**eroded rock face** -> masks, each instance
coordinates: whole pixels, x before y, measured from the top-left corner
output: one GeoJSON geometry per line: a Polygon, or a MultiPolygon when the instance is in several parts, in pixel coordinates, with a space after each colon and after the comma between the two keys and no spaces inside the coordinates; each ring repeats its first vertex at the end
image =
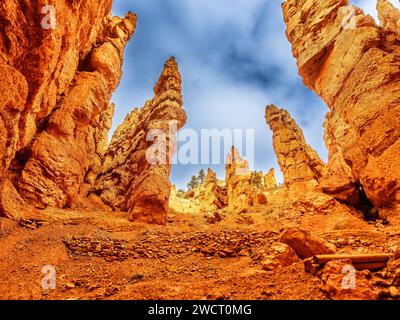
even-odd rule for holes
{"type": "Polygon", "coordinates": [[[252,174],[249,168],[248,162],[241,158],[238,150],[233,146],[230,154],[228,154],[226,162],[226,181],[228,201],[228,206],[238,213],[245,210],[252,204],[252,191],[251,184],[252,174]]]}
{"type": "Polygon", "coordinates": [[[264,187],[267,191],[269,189],[276,188],[277,187],[277,183],[275,175],[275,170],[272,168],[264,177],[264,187]]]}
{"type": "Polygon", "coordinates": [[[182,108],[183,102],[181,91],[181,78],[175,58],[171,58],[166,63],[159,80],[155,86],[153,99],[147,102],[144,107],[133,111],[118,128],[113,137],[107,152],[102,170],[98,176],[92,192],[100,196],[103,201],[114,209],[129,212],[131,220],[136,220],[149,223],[166,224],[168,209],[168,201],[170,194],[170,183],[169,178],[171,167],[171,159],[176,150],[176,134],[186,121],[186,114],[182,108]]]}
{"type": "Polygon", "coordinates": [[[292,247],[298,256],[303,259],[311,257],[316,255],[323,254],[331,254],[336,252],[336,247],[332,244],[329,243],[307,231],[297,228],[289,228],[284,231],[281,237],[280,242],[284,243],[292,247]]]}
{"type": "Polygon", "coordinates": [[[378,0],[378,9],[381,26],[376,25],[372,17],[364,14],[362,10],[348,6],[348,0],[331,0],[327,1],[309,0],[288,0],[283,5],[284,18],[287,26],[287,37],[292,44],[293,54],[297,61],[299,72],[307,86],[321,96],[331,110],[326,119],[325,125],[326,131],[325,138],[329,151],[329,168],[333,175],[340,177],[347,189],[351,183],[358,184],[375,207],[384,208],[383,212],[389,216],[396,210],[399,214],[400,192],[400,168],[399,164],[400,144],[400,82],[399,12],[386,0],[378,0]]]}
{"type": "Polygon", "coordinates": [[[19,215],[14,209],[18,207],[4,205],[13,202],[3,198],[13,194],[25,203],[41,208],[49,206],[64,207],[72,205],[85,181],[93,183],[93,171],[98,170],[104,149],[106,133],[110,126],[113,110],[108,102],[120,79],[124,47],[135,31],[136,16],[130,13],[123,19],[110,15],[112,1],[73,1],[57,0],[52,2],[53,7],[48,7],[46,1],[10,1],[0,4],[0,23],[2,27],[2,35],[0,39],[0,68],[2,73],[0,107],[1,121],[0,134],[1,183],[2,187],[1,212],[8,216],[19,215]]]}
{"type": "Polygon", "coordinates": [[[286,186],[290,186],[297,182],[304,183],[302,182],[313,181],[318,182],[323,176],[327,174],[327,168],[316,152],[306,143],[302,130],[291,117],[287,111],[283,109],[279,109],[272,105],[266,108],[266,119],[273,133],[273,144],[281,170],[284,176],[284,181],[286,186]]]}
{"type": "Polygon", "coordinates": [[[209,168],[207,174],[203,189],[200,195],[200,202],[204,211],[213,212],[217,211],[227,206],[227,195],[226,188],[219,185],[217,179],[217,177],[214,171],[209,168]]]}

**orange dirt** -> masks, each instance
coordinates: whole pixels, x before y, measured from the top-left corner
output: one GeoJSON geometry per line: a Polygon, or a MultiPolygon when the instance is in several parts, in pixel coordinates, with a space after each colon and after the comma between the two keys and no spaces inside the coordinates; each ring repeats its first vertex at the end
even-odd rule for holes
{"type": "MultiPolygon", "coordinates": [[[[6,219],[1,220],[0,243],[0,299],[199,299],[327,299],[322,291],[320,278],[306,272],[302,262],[271,271],[263,271],[257,251],[264,247],[268,247],[279,239],[281,228],[294,225],[288,220],[279,218],[280,213],[272,209],[268,211],[264,209],[244,215],[252,218],[255,224],[249,225],[236,223],[238,216],[231,215],[218,224],[207,226],[202,215],[171,213],[167,226],[151,226],[128,222],[118,217],[105,217],[97,213],[98,218],[93,218],[93,212],[81,213],[80,218],[60,220],[38,228],[33,224],[21,225],[6,219]],[[43,290],[41,284],[43,276],[41,270],[44,265],[53,265],[56,270],[56,290],[43,290]]],[[[370,225],[370,231],[352,230],[320,231],[318,235],[336,246],[342,252],[385,252],[400,241],[400,232],[388,227],[370,225]]],[[[311,217],[299,215],[297,221],[311,229],[320,228],[318,221],[332,219],[327,216],[311,217]]]]}

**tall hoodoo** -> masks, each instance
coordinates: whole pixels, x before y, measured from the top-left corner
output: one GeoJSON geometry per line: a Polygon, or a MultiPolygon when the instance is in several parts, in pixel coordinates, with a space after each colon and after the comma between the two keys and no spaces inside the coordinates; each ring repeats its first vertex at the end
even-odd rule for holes
{"type": "Polygon", "coordinates": [[[327,174],[327,170],[325,165],[316,152],[307,144],[302,131],[286,110],[280,109],[273,105],[266,107],[266,119],[273,133],[273,144],[284,179],[285,185],[289,186],[297,182],[314,181],[318,182],[323,176],[327,174]]]}
{"type": "Polygon", "coordinates": [[[329,149],[329,168],[332,173],[342,179],[352,180],[355,188],[361,188],[375,207],[382,208],[381,213],[400,212],[400,167],[399,163],[400,145],[400,70],[399,19],[400,13],[388,0],[379,0],[377,5],[381,26],[377,25],[371,16],[365,15],[361,9],[349,5],[348,0],[289,0],[283,3],[284,18],[287,26],[287,36],[292,45],[293,54],[297,61],[299,72],[307,86],[321,96],[331,110],[326,119],[325,126],[326,130],[325,139],[329,149]]]}
{"type": "Polygon", "coordinates": [[[92,191],[101,197],[103,201],[114,209],[129,212],[130,219],[149,223],[166,224],[168,209],[168,201],[170,194],[170,183],[169,178],[171,167],[171,159],[176,150],[176,134],[186,121],[186,115],[182,107],[183,103],[181,91],[181,78],[175,58],[171,58],[166,63],[159,79],[154,88],[154,98],[147,102],[144,107],[133,111],[118,128],[113,137],[105,158],[105,162],[92,191]]]}

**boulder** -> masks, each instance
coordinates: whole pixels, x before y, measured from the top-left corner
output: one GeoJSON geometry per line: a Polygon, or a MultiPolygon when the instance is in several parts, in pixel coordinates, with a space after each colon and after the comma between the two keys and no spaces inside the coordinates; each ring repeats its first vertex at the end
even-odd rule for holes
{"type": "Polygon", "coordinates": [[[288,245],[293,248],[297,255],[300,259],[305,259],[316,255],[323,254],[331,254],[336,252],[336,247],[332,244],[329,243],[307,231],[296,228],[287,228],[283,233],[279,241],[288,245]]]}
{"type": "Polygon", "coordinates": [[[270,271],[275,269],[289,266],[295,263],[302,262],[291,247],[283,243],[278,242],[274,243],[263,252],[258,252],[255,254],[261,254],[262,258],[261,263],[263,270],[270,271]]]}
{"type": "Polygon", "coordinates": [[[367,270],[356,271],[352,265],[350,260],[334,260],[327,263],[323,268],[321,277],[322,283],[321,289],[330,299],[335,300],[377,300],[379,297],[379,292],[374,290],[371,279],[372,277],[371,272],[367,270]]]}

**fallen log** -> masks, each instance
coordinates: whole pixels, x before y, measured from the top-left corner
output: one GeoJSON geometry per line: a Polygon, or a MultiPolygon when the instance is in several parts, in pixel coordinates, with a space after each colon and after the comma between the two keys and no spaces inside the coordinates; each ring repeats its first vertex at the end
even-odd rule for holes
{"type": "Polygon", "coordinates": [[[360,263],[353,263],[354,268],[357,270],[372,270],[370,271],[382,269],[386,267],[387,263],[387,261],[385,262],[378,262],[360,263]]]}
{"type": "Polygon", "coordinates": [[[366,263],[385,262],[389,261],[389,259],[393,256],[389,254],[359,254],[353,255],[347,254],[349,255],[341,254],[330,254],[328,255],[316,255],[314,258],[315,262],[320,264],[324,264],[330,261],[335,260],[351,260],[353,264],[354,263],[366,263]]]}
{"type": "Polygon", "coordinates": [[[315,273],[329,261],[338,260],[349,260],[356,270],[377,270],[386,267],[387,263],[393,255],[389,254],[358,254],[354,255],[346,254],[331,254],[327,255],[317,255],[313,257],[304,260],[304,264],[307,271],[313,274],[315,273]]]}

